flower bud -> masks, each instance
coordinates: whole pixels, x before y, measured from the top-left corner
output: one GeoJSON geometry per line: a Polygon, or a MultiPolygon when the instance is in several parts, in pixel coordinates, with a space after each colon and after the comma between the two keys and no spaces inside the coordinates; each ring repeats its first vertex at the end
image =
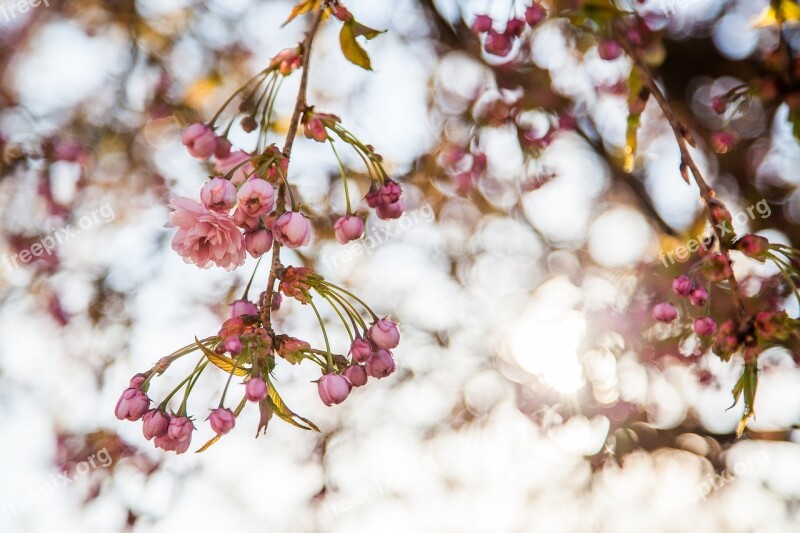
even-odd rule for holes
{"type": "Polygon", "coordinates": [[[777,312],[772,312],[762,311],[757,314],[755,320],[755,329],[759,338],[765,341],[787,341],[797,327],[796,321],[789,318],[785,311],[777,312]]]}
{"type": "Polygon", "coordinates": [[[310,242],[313,231],[309,220],[302,213],[290,211],[283,214],[276,219],[273,229],[275,241],[276,240],[289,248],[298,248],[306,245],[310,242]]]}
{"type": "Polygon", "coordinates": [[[346,377],[335,374],[326,374],[317,381],[319,395],[321,399],[326,406],[342,403],[349,395],[352,385],[346,377]]]}
{"type": "Polygon", "coordinates": [[[124,420],[135,421],[140,419],[149,408],[150,400],[145,393],[137,388],[126,388],[123,392],[116,405],[115,410],[115,416],[120,420],[124,420]]]}
{"type": "Polygon", "coordinates": [[[212,429],[217,435],[224,435],[230,432],[235,427],[235,417],[232,411],[226,408],[218,408],[212,411],[208,419],[212,429]]]}
{"type": "Polygon", "coordinates": [[[711,107],[713,111],[719,115],[721,115],[725,113],[727,106],[727,99],[723,96],[714,96],[711,101],[711,107]]]}
{"type": "Polygon", "coordinates": [[[368,337],[378,348],[387,349],[392,349],[398,346],[400,339],[400,333],[397,324],[387,319],[383,319],[374,323],[368,330],[368,337]]]}
{"type": "Polygon", "coordinates": [[[243,348],[242,342],[240,337],[236,336],[230,336],[224,340],[224,344],[225,350],[232,355],[236,355],[240,354],[243,348]]]}
{"type": "Polygon", "coordinates": [[[204,184],[201,190],[200,197],[203,205],[210,209],[221,211],[228,211],[235,205],[237,197],[236,187],[226,179],[215,177],[204,184]]]}
{"type": "Polygon", "coordinates": [[[169,415],[159,409],[153,409],[146,412],[143,417],[143,434],[146,439],[150,440],[155,437],[162,437],[166,435],[170,420],[169,415]]]}
{"type": "Polygon", "coordinates": [[[606,39],[599,42],[598,45],[598,54],[600,58],[606,61],[612,61],[618,59],[622,54],[623,50],[620,44],[613,40],[606,39]]]}
{"type": "Polygon", "coordinates": [[[703,288],[695,288],[689,296],[689,299],[692,304],[699,307],[704,306],[708,300],[708,292],[703,288]]]}
{"type": "Polygon", "coordinates": [[[304,123],[304,134],[306,138],[315,140],[315,141],[323,143],[327,141],[328,137],[327,129],[321,120],[317,117],[313,117],[304,123]]]}
{"type": "Polygon", "coordinates": [[[261,377],[253,377],[247,381],[245,391],[247,399],[252,402],[258,402],[267,397],[267,384],[261,377]]]}
{"type": "Polygon", "coordinates": [[[249,133],[255,130],[258,126],[257,122],[253,116],[244,116],[240,121],[240,126],[245,132],[249,133]]]}
{"type": "Polygon", "coordinates": [[[167,431],[167,436],[174,441],[179,442],[186,442],[191,440],[192,432],[194,429],[194,425],[188,417],[183,416],[181,417],[174,417],[170,419],[167,431]]]}
{"type": "Polygon", "coordinates": [[[234,223],[240,228],[246,231],[256,231],[259,227],[259,218],[254,216],[249,216],[239,205],[234,212],[233,219],[234,223]]]}
{"type": "Polygon", "coordinates": [[[472,29],[477,33],[485,33],[491,30],[493,22],[491,17],[487,15],[483,14],[478,14],[475,18],[472,24],[472,29]]]}
{"type": "Polygon", "coordinates": [[[513,18],[508,21],[506,27],[505,34],[514,37],[519,37],[525,29],[525,21],[521,19],[517,18],[513,18]]]}
{"type": "Polygon", "coordinates": [[[244,234],[245,242],[245,247],[249,254],[254,258],[259,258],[271,248],[273,240],[270,232],[263,229],[248,232],[244,234]]]}
{"type": "Polygon", "coordinates": [[[736,330],[736,326],[732,320],[728,320],[719,327],[711,350],[724,361],[728,361],[733,353],[738,349],[739,341],[736,330]]]}
{"type": "Polygon", "coordinates": [[[704,336],[710,336],[714,334],[716,330],[716,323],[711,317],[705,316],[704,317],[700,317],[694,320],[693,327],[694,331],[699,335],[704,336]]]}
{"type": "Polygon", "coordinates": [[[231,318],[236,318],[245,315],[259,315],[259,310],[257,305],[247,300],[237,300],[232,304],[231,313],[231,318]]]}
{"type": "Polygon", "coordinates": [[[701,264],[700,270],[708,280],[713,283],[718,283],[728,279],[733,275],[729,259],[725,256],[718,253],[714,253],[706,257],[701,264]]]}
{"type": "Polygon", "coordinates": [[[336,239],[340,244],[345,244],[351,241],[358,239],[363,236],[365,229],[364,220],[358,216],[352,215],[347,215],[339,218],[334,224],[334,231],[336,239]]]}
{"type": "Polygon", "coordinates": [[[272,210],[274,203],[274,188],[270,183],[260,178],[252,177],[239,188],[237,196],[239,207],[248,217],[257,217],[268,213],[272,210]]]}
{"type": "Polygon", "coordinates": [[[712,133],[710,140],[714,151],[719,154],[725,154],[731,151],[739,141],[739,138],[737,134],[733,132],[720,131],[712,133]]]}
{"type": "Polygon", "coordinates": [[[374,351],[370,342],[362,337],[357,337],[351,344],[350,354],[354,360],[360,363],[364,363],[373,356],[374,351]]]}
{"type": "Polygon", "coordinates": [[[139,388],[146,379],[146,374],[138,373],[132,377],[129,383],[129,388],[139,388]]]}
{"type": "Polygon", "coordinates": [[[364,367],[359,365],[350,365],[343,370],[343,375],[351,382],[354,387],[359,387],[364,385],[367,383],[368,377],[366,371],[364,367]]]}
{"type": "Polygon", "coordinates": [[[191,156],[203,160],[207,159],[214,154],[217,144],[217,139],[211,128],[204,124],[200,123],[195,123],[185,128],[182,134],[182,142],[186,147],[191,156]]]}
{"type": "Polygon", "coordinates": [[[672,285],[674,293],[679,296],[684,297],[689,295],[693,289],[693,284],[690,278],[686,275],[680,275],[674,279],[672,285]]]}
{"type": "Polygon", "coordinates": [[[735,246],[737,250],[738,250],[748,257],[763,262],[768,258],[768,253],[770,249],[770,244],[767,238],[753,234],[747,234],[736,241],[735,246]]]}
{"type": "Polygon", "coordinates": [[[535,3],[528,8],[525,13],[525,19],[529,26],[533,27],[537,26],[540,22],[546,18],[546,12],[544,8],[537,3],[535,3]]]}
{"type": "Polygon", "coordinates": [[[399,218],[405,212],[405,205],[402,199],[390,204],[381,204],[376,209],[377,216],[383,220],[390,220],[399,218]]]}
{"type": "Polygon", "coordinates": [[[366,370],[367,374],[375,378],[380,379],[386,377],[394,372],[396,368],[396,365],[391,353],[388,350],[382,349],[376,352],[366,363],[366,370]]]}
{"type": "Polygon", "coordinates": [[[222,137],[217,137],[216,141],[216,145],[214,154],[215,158],[220,159],[224,159],[230,156],[232,146],[230,142],[226,138],[222,137]]]}
{"type": "Polygon", "coordinates": [[[503,57],[507,56],[511,51],[513,47],[512,39],[510,36],[500,33],[494,32],[493,30],[488,32],[484,44],[484,49],[487,54],[503,57]]]}
{"type": "Polygon", "coordinates": [[[654,306],[653,311],[653,315],[654,319],[664,323],[669,323],[675,320],[678,314],[676,308],[671,304],[667,302],[663,302],[658,304],[654,306]]]}

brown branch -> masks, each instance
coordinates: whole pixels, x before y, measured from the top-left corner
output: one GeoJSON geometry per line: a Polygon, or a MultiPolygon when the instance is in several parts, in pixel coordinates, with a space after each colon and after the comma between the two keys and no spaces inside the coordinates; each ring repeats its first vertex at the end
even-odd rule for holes
{"type": "MultiPolygon", "coordinates": [[[[718,221],[713,216],[712,205],[716,202],[714,190],[707,183],[689,150],[691,135],[688,129],[674,113],[666,97],[653,78],[648,68],[643,64],[634,47],[624,36],[623,32],[618,32],[618,39],[631,59],[641,78],[644,86],[652,95],[656,101],[674,133],[681,155],[681,164],[686,166],[691,172],[700,190],[701,197],[706,207],[706,213],[718,241],[721,255],[730,263],[729,248],[724,241],[722,231],[717,225],[718,221]]],[[[733,298],[737,309],[740,328],[746,322],[747,312],[738,281],[732,272],[728,280],[733,298]]]]}
{"type": "MultiPolygon", "coordinates": [[[[284,157],[289,161],[301,118],[307,107],[307,90],[310,58],[313,41],[322,19],[324,8],[320,8],[315,11],[313,20],[302,44],[303,61],[301,78],[295,107],[290,122],[284,147],[282,152],[284,157]]],[[[272,333],[271,322],[271,312],[278,270],[281,268],[280,257],[280,243],[275,240],[273,244],[273,250],[269,276],[264,297],[261,303],[261,320],[264,327],[268,332],[272,333]]],[[[280,216],[285,210],[285,200],[288,184],[288,179],[278,186],[276,215],[280,216]]]]}

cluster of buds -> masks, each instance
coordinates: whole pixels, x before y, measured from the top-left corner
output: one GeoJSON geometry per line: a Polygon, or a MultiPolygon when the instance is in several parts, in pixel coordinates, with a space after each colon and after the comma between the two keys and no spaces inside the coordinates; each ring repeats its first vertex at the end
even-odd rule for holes
{"type": "Polygon", "coordinates": [[[352,388],[366,385],[368,378],[382,379],[395,371],[396,365],[391,351],[399,345],[400,333],[397,324],[387,318],[380,319],[356,297],[344,289],[328,282],[309,268],[287,267],[279,272],[280,290],[284,295],[311,306],[319,318],[319,312],[314,302],[315,294],[332,305],[340,317],[351,339],[348,353],[334,353],[329,345],[326,325],[319,319],[326,342],[325,349],[315,349],[308,342],[283,334],[275,334],[261,322],[261,309],[259,305],[243,298],[232,305],[231,314],[215,336],[199,340],[162,359],[148,371],[134,376],[118,401],[114,411],[119,420],[142,421],[143,436],[163,450],[183,453],[188,450],[195,429],[194,418],[188,415],[188,399],[199,377],[210,364],[227,373],[227,380],[217,407],[212,410],[206,419],[217,438],[228,433],[235,427],[237,418],[248,402],[258,404],[261,414],[261,430],[273,414],[298,427],[317,430],[315,424],[291,411],[282,400],[270,378],[279,358],[293,365],[308,360],[320,366],[322,376],[316,381],[319,397],[326,406],[342,403],[350,394],[352,388]],[[147,393],[151,379],[164,373],[174,361],[196,351],[201,351],[201,357],[194,368],[159,405],[153,407],[147,393]],[[226,399],[234,375],[243,378],[241,400],[235,409],[226,408],[226,399]],[[168,411],[169,401],[183,389],[185,394],[178,410],[168,411]],[[372,321],[368,324],[357,308],[360,304],[372,321]]]}
{"type": "Polygon", "coordinates": [[[503,57],[507,56],[513,49],[514,41],[521,36],[527,26],[536,27],[546,18],[547,12],[539,3],[535,3],[526,9],[524,19],[514,17],[506,21],[504,32],[495,31],[493,27],[493,20],[490,16],[483,14],[478,14],[472,24],[473,31],[480,34],[485,34],[484,49],[487,54],[503,57]]]}

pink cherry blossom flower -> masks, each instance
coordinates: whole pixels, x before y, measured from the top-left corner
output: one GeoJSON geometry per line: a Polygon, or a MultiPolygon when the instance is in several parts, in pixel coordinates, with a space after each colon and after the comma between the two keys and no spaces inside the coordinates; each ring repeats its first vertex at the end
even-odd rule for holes
{"type": "Polygon", "coordinates": [[[266,398],[268,390],[266,382],[261,377],[254,377],[247,381],[245,388],[245,391],[247,399],[252,402],[257,402],[266,398]]]}
{"type": "Polygon", "coordinates": [[[270,183],[260,178],[252,177],[239,188],[237,196],[239,207],[248,217],[257,217],[269,213],[274,205],[274,188],[270,183]]]}
{"type": "Polygon", "coordinates": [[[677,318],[678,313],[676,308],[671,304],[667,302],[663,302],[658,304],[654,306],[653,311],[653,317],[657,320],[664,323],[669,323],[673,321],[677,318]]]}
{"type": "Polygon", "coordinates": [[[259,311],[257,305],[247,300],[237,300],[232,304],[231,313],[231,318],[236,318],[245,315],[258,315],[259,311]]]}
{"type": "Polygon", "coordinates": [[[169,424],[167,432],[167,436],[171,439],[177,442],[182,442],[191,440],[192,432],[194,429],[194,425],[188,417],[184,416],[178,417],[171,418],[169,424]]]}
{"type": "Polygon", "coordinates": [[[309,220],[302,213],[290,211],[282,214],[275,222],[273,228],[275,241],[276,240],[289,248],[298,248],[306,245],[310,242],[313,231],[309,220]]]}
{"type": "Polygon", "coordinates": [[[354,360],[360,363],[363,363],[373,356],[374,349],[371,343],[367,340],[361,337],[357,337],[352,343],[351,346],[350,353],[354,360]]]}
{"type": "Polygon", "coordinates": [[[245,233],[245,247],[249,254],[254,258],[259,258],[271,248],[273,241],[272,234],[267,230],[259,229],[245,233]]]}
{"type": "Polygon", "coordinates": [[[153,409],[148,411],[147,411],[143,417],[143,436],[149,441],[155,437],[163,437],[167,432],[170,420],[170,416],[159,409],[153,409]]]}
{"type": "Polygon", "coordinates": [[[364,367],[359,365],[349,365],[343,372],[343,376],[347,378],[351,383],[355,387],[359,387],[364,385],[367,383],[368,377],[366,371],[364,367]]]}
{"type": "Polygon", "coordinates": [[[396,365],[391,353],[388,350],[382,349],[377,351],[373,357],[366,362],[366,370],[367,374],[377,379],[381,379],[390,375],[396,370],[396,365]]]}
{"type": "Polygon", "coordinates": [[[182,134],[182,142],[186,147],[192,157],[204,160],[212,156],[217,148],[217,138],[211,128],[204,124],[200,123],[195,123],[185,128],[182,134]]]}
{"type": "Polygon", "coordinates": [[[400,339],[400,333],[397,324],[387,319],[383,319],[376,322],[369,328],[368,333],[369,339],[379,348],[387,349],[392,349],[398,346],[400,339]]]}
{"type": "Polygon", "coordinates": [[[342,403],[349,395],[352,385],[348,378],[335,374],[326,374],[319,379],[318,384],[318,393],[323,402],[327,406],[342,403]]]}
{"type": "Polygon", "coordinates": [[[219,177],[215,177],[204,184],[201,190],[200,196],[202,204],[207,208],[219,211],[228,211],[235,205],[237,196],[236,187],[229,181],[219,177]]]}
{"type": "Polygon", "coordinates": [[[218,408],[213,410],[209,417],[209,421],[212,429],[218,435],[224,435],[230,432],[235,427],[235,417],[232,411],[226,408],[218,408]]]}
{"type": "Polygon", "coordinates": [[[714,334],[716,330],[716,322],[711,318],[706,316],[704,317],[700,317],[694,320],[693,327],[694,331],[699,335],[704,336],[710,336],[714,334]]]}
{"type": "Polygon", "coordinates": [[[352,215],[347,215],[339,218],[334,224],[334,231],[336,239],[340,244],[345,244],[351,241],[358,239],[364,235],[365,227],[364,220],[358,216],[352,215]]]}
{"type": "Polygon", "coordinates": [[[137,388],[126,388],[123,392],[116,405],[115,410],[115,416],[120,420],[124,420],[135,421],[140,419],[149,408],[150,400],[145,393],[137,388]]]}
{"type": "Polygon", "coordinates": [[[172,241],[172,248],[188,263],[193,263],[202,268],[206,268],[213,264],[230,271],[243,264],[245,259],[244,238],[229,215],[210,210],[195,201],[185,198],[173,198],[168,205],[173,209],[166,227],[177,227],[178,230],[172,241]]]}

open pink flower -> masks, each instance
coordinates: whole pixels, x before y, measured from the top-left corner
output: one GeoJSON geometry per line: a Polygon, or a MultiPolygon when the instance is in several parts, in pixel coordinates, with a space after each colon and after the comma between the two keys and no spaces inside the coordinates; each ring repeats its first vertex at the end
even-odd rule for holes
{"type": "Polygon", "coordinates": [[[215,177],[205,183],[201,190],[200,196],[203,204],[210,209],[221,211],[228,211],[235,205],[237,192],[235,186],[229,181],[219,177],[215,177]]]}
{"type": "Polygon", "coordinates": [[[172,248],[188,263],[193,263],[202,268],[208,268],[212,263],[229,271],[243,264],[245,259],[244,237],[229,215],[211,210],[190,199],[178,197],[171,200],[169,206],[174,210],[166,227],[177,227],[178,230],[172,241],[172,248]]]}
{"type": "Polygon", "coordinates": [[[269,213],[274,205],[274,188],[270,183],[260,178],[255,177],[250,179],[242,185],[238,192],[237,196],[239,203],[239,207],[248,217],[257,217],[269,213]]]}

